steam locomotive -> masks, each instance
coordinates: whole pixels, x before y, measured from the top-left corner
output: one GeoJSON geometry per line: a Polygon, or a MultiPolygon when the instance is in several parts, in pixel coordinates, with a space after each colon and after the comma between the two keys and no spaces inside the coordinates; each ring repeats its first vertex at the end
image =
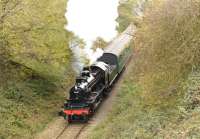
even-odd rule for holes
{"type": "Polygon", "coordinates": [[[104,97],[108,95],[110,91],[112,86],[117,79],[117,78],[122,72],[125,68],[126,65],[132,54],[131,44],[132,38],[133,36],[126,32],[131,29],[129,28],[125,31],[110,43],[105,49],[103,54],[96,62],[91,65],[87,67],[84,67],[82,71],[79,76],[79,77],[76,78],[76,82],[69,92],[69,97],[64,104],[64,108],[62,112],[65,119],[70,123],[74,121],[79,120],[86,122],[87,122],[89,118],[95,111],[98,107],[99,105],[102,101],[104,97]]]}

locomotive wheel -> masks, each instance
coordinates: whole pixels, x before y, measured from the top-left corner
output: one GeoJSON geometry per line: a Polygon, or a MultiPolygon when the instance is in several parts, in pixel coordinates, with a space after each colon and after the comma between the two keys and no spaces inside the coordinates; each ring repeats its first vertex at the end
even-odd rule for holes
{"type": "Polygon", "coordinates": [[[107,88],[109,89],[104,90],[103,95],[103,97],[108,97],[110,92],[111,92],[111,88],[107,88]]]}
{"type": "Polygon", "coordinates": [[[68,115],[68,123],[72,123],[72,116],[70,115],[68,115]]]}
{"type": "Polygon", "coordinates": [[[90,116],[91,114],[92,116],[95,111],[92,107],[90,110],[90,116]]]}
{"type": "Polygon", "coordinates": [[[63,111],[59,111],[58,114],[58,116],[63,116],[64,118],[64,114],[63,111]]]}
{"type": "Polygon", "coordinates": [[[108,97],[108,92],[106,91],[103,92],[103,97],[106,97],[104,98],[108,97]]]}
{"type": "Polygon", "coordinates": [[[84,115],[83,118],[83,122],[86,123],[88,122],[89,118],[89,116],[88,115],[84,115]]]}

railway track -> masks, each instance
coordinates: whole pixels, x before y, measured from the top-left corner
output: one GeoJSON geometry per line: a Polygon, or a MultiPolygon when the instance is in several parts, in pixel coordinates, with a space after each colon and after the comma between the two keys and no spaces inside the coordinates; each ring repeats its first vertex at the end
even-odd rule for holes
{"type": "Polygon", "coordinates": [[[80,135],[83,131],[88,125],[90,123],[80,124],[76,123],[74,124],[67,124],[64,128],[55,139],[77,139],[81,136],[80,135]]]}
{"type": "Polygon", "coordinates": [[[68,123],[64,128],[59,134],[56,138],[57,139],[61,138],[60,137],[61,135],[62,137],[62,135],[68,127],[69,125],[68,123]]]}

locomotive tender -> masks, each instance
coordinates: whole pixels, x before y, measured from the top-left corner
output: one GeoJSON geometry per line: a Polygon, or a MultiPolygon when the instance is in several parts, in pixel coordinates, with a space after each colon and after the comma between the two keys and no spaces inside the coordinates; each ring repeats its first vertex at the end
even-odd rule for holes
{"type": "Polygon", "coordinates": [[[65,119],[70,123],[77,120],[82,120],[85,122],[87,122],[90,115],[92,115],[102,101],[104,97],[108,95],[109,91],[117,78],[122,72],[125,68],[126,65],[132,54],[131,44],[133,36],[128,33],[130,29],[130,27],[120,35],[109,44],[105,49],[103,54],[96,62],[91,65],[87,67],[84,67],[79,77],[76,78],[76,82],[75,84],[71,89],[69,93],[69,97],[64,104],[64,109],[62,112],[65,119]]]}

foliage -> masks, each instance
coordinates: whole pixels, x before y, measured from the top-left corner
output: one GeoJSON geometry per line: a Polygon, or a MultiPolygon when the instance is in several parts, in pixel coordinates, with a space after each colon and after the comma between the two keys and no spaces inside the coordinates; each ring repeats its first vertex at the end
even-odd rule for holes
{"type": "Polygon", "coordinates": [[[0,139],[29,138],[33,138],[34,133],[41,131],[44,127],[53,117],[57,116],[57,112],[65,96],[64,92],[68,89],[74,74],[71,68],[71,52],[68,47],[68,42],[71,34],[63,28],[66,23],[64,15],[66,6],[66,0],[61,0],[57,1],[53,0],[1,0],[0,3],[0,77],[0,139]]]}
{"type": "Polygon", "coordinates": [[[98,48],[104,49],[108,44],[103,38],[99,37],[97,37],[95,41],[94,41],[92,45],[92,49],[96,50],[98,48]]]}
{"type": "Polygon", "coordinates": [[[199,125],[200,115],[199,106],[199,73],[198,69],[200,65],[200,49],[199,45],[200,41],[199,37],[200,33],[200,16],[199,18],[200,5],[199,1],[185,0],[187,1],[175,0],[167,0],[163,1],[160,0],[156,1],[152,1],[147,9],[143,23],[140,26],[136,35],[134,65],[132,71],[123,83],[118,93],[117,101],[112,112],[106,120],[96,128],[90,138],[175,138],[200,138],[199,125]]]}
{"type": "Polygon", "coordinates": [[[136,14],[134,10],[137,5],[138,2],[142,0],[121,0],[119,5],[118,8],[118,13],[119,15],[117,19],[116,20],[118,23],[117,30],[118,32],[122,32],[133,22],[137,23],[135,22],[137,22],[136,14]]]}
{"type": "Polygon", "coordinates": [[[46,1],[32,0],[28,1],[24,0],[1,0],[1,6],[2,12],[0,16],[1,17],[0,24],[2,28],[1,33],[2,34],[1,41],[6,49],[9,49],[12,61],[14,61],[30,68],[43,76],[54,76],[56,77],[61,75],[66,67],[65,65],[69,65],[70,59],[70,52],[68,47],[68,35],[64,29],[65,19],[63,15],[65,3],[65,0],[59,1],[48,0],[46,1]],[[64,7],[62,8],[56,8],[58,7],[64,7]]]}
{"type": "MultiPolygon", "coordinates": [[[[173,97],[167,98],[162,98],[158,97],[156,102],[150,103],[152,99],[144,96],[142,86],[137,85],[134,78],[130,77],[130,72],[129,77],[125,80],[121,86],[120,90],[118,90],[118,95],[116,99],[117,100],[114,105],[115,106],[112,111],[109,115],[107,119],[93,130],[91,137],[93,139],[110,138],[114,139],[129,138],[140,138],[144,139],[149,138],[149,139],[154,138],[157,133],[161,128],[165,127],[167,122],[174,122],[175,120],[171,120],[175,115],[179,113],[176,107],[174,107],[176,104],[176,99],[170,99],[173,97]],[[162,104],[162,101],[168,101],[164,104],[162,104]]],[[[131,74],[132,76],[134,72],[132,70],[131,74]]]]}
{"type": "Polygon", "coordinates": [[[77,37],[74,33],[70,32],[71,33],[70,38],[70,46],[71,44],[70,48],[71,47],[79,46],[82,50],[84,48],[86,44],[85,41],[78,36],[77,37]]]}
{"type": "Polygon", "coordinates": [[[26,138],[24,139],[32,138],[37,132],[41,131],[44,127],[51,119],[57,115],[58,108],[61,103],[63,99],[63,94],[58,91],[55,85],[50,82],[46,81],[42,79],[30,79],[25,82],[16,82],[9,85],[7,89],[2,89],[1,87],[0,94],[0,131],[0,138],[5,139],[3,138],[9,139],[26,138]]]}
{"type": "Polygon", "coordinates": [[[190,74],[185,86],[186,90],[185,96],[185,100],[187,105],[187,109],[193,109],[197,108],[197,109],[199,108],[200,110],[200,73],[197,69],[197,71],[194,72],[194,71],[190,74]]]}

